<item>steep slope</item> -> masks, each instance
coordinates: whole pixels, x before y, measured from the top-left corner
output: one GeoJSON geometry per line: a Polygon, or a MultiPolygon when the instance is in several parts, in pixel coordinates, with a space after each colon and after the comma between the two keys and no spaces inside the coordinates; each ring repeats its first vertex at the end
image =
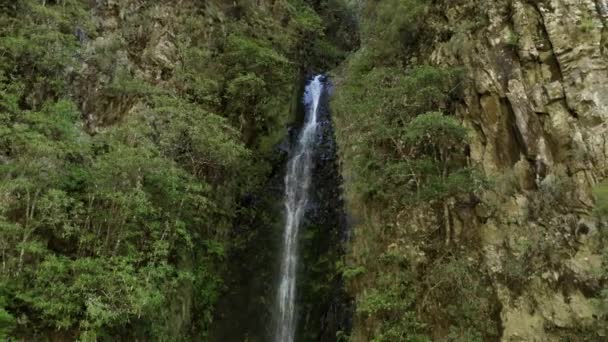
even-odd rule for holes
{"type": "Polygon", "coordinates": [[[350,291],[358,297],[354,340],[539,341],[596,341],[606,336],[607,246],[605,220],[594,214],[593,188],[607,176],[608,101],[606,43],[606,3],[602,1],[465,1],[437,2],[384,0],[364,3],[362,49],[336,72],[339,77],[335,102],[337,131],[351,210],[358,221],[345,275],[351,278],[350,291]],[[442,121],[455,118],[467,131],[466,144],[458,144],[454,134],[442,121]],[[445,160],[450,164],[433,180],[427,175],[445,160]],[[419,145],[441,147],[424,155],[424,165],[419,145]],[[429,110],[444,112],[420,125],[429,110]],[[451,177],[465,170],[473,172],[473,179],[451,177]]]}
{"type": "Polygon", "coordinates": [[[0,284],[0,340],[8,336],[24,340],[206,340],[217,302],[232,274],[225,271],[234,251],[255,241],[251,235],[268,233],[260,228],[243,237],[233,234],[236,222],[263,220],[265,213],[247,201],[251,193],[260,193],[280,161],[273,148],[285,135],[285,124],[291,119],[302,72],[312,65],[320,67],[334,63],[343,54],[323,33],[331,18],[322,19],[309,4],[297,1],[247,2],[220,1],[66,0],[0,1],[0,186],[0,246],[2,265],[0,284]]]}

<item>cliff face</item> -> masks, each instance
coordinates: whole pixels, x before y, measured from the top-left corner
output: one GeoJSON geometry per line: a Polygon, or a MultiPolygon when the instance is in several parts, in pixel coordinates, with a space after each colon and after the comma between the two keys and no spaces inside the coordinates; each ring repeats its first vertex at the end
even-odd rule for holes
{"type": "MultiPolygon", "coordinates": [[[[459,196],[450,200],[448,222],[430,206],[411,208],[413,214],[403,214],[393,217],[369,205],[358,206],[355,217],[369,211],[369,217],[359,217],[360,226],[395,224],[403,230],[391,235],[370,254],[375,255],[397,250],[424,267],[435,260],[427,250],[462,248],[466,250],[462,258],[471,258],[480,264],[482,283],[491,285],[489,297],[498,336],[505,341],[536,341],[583,338],[583,334],[604,334],[599,328],[606,317],[599,293],[606,283],[604,274],[602,226],[590,214],[593,207],[591,187],[606,177],[608,149],[608,74],[606,52],[606,21],[608,17],[608,3],[602,0],[522,1],[488,1],[483,3],[462,0],[440,5],[430,5],[425,13],[429,34],[416,45],[401,70],[416,63],[463,68],[464,77],[454,86],[460,95],[445,107],[470,130],[468,165],[477,168],[495,184],[491,189],[478,192],[479,203],[473,204],[459,196]],[[429,246],[413,237],[438,230],[445,247],[429,246]],[[422,250],[425,257],[415,257],[422,250]]],[[[177,24],[173,19],[179,10],[174,5],[133,2],[127,5],[107,1],[98,3],[94,12],[99,33],[86,44],[89,54],[75,84],[91,129],[112,123],[138,107],[137,94],[128,91],[115,92],[112,83],[124,71],[159,87],[173,87],[180,84],[174,76],[181,64],[177,24]],[[104,50],[113,58],[110,62],[102,60],[104,50]]],[[[226,16],[238,15],[238,10],[216,3],[206,8],[209,23],[198,38],[211,50],[225,28],[226,16]]],[[[247,139],[252,143],[254,134],[248,130],[253,124],[242,117],[237,119],[247,139]]],[[[371,282],[357,285],[355,293],[374,287],[371,282]]],[[[354,250],[367,242],[355,233],[354,250]]],[[[345,129],[349,117],[343,117],[336,128],[345,129]]],[[[345,174],[350,174],[346,161],[345,174]]]]}
{"type": "MultiPolygon", "coordinates": [[[[441,64],[460,64],[466,66],[468,82],[463,107],[457,110],[476,132],[471,154],[473,160],[482,164],[485,171],[491,173],[514,165],[522,159],[544,164],[550,174],[553,167],[560,164],[571,168],[583,185],[605,175],[606,157],[606,119],[607,107],[605,78],[607,74],[605,21],[607,4],[601,1],[547,1],[541,2],[495,1],[480,5],[487,18],[487,26],[475,33],[458,31],[470,18],[470,7],[453,5],[445,9],[446,20],[443,24],[454,34],[448,42],[436,44],[430,61],[441,64]],[[509,120],[512,127],[502,124],[501,120],[509,120]]],[[[582,203],[592,204],[581,198],[582,203]]]]}
{"type": "MultiPolygon", "coordinates": [[[[591,187],[606,177],[608,144],[608,74],[606,50],[606,19],[608,4],[604,1],[494,1],[477,4],[487,16],[487,26],[476,32],[455,32],[448,42],[435,44],[430,61],[440,64],[462,64],[466,69],[464,97],[454,111],[472,131],[470,160],[492,178],[512,173],[519,190],[509,196],[501,191],[488,192],[472,216],[457,212],[452,216],[455,231],[478,229],[481,240],[482,257],[487,266],[502,307],[500,318],[504,329],[502,341],[559,340],[563,331],[576,331],[593,325],[602,314],[595,297],[605,284],[598,275],[602,265],[599,226],[588,216],[593,205],[591,187]],[[516,297],[509,281],[500,281],[509,259],[522,259],[530,269],[516,297]],[[542,252],[536,243],[541,240],[547,244],[542,252]],[[545,253],[543,257],[534,257],[535,253],[545,253]],[[492,207],[486,202],[495,201],[492,207]]],[[[459,27],[468,19],[471,9],[466,2],[445,8],[446,27],[459,27]]]]}
{"type": "MultiPolygon", "coordinates": [[[[606,249],[605,228],[600,220],[592,215],[594,204],[592,188],[606,177],[608,172],[608,59],[606,53],[608,2],[602,0],[488,1],[482,2],[461,0],[429,5],[420,14],[423,27],[400,63],[392,71],[406,73],[416,64],[462,68],[463,77],[451,90],[452,95],[441,108],[456,118],[470,131],[466,165],[480,171],[491,185],[468,196],[452,196],[440,211],[432,203],[404,207],[394,212],[365,201],[353,184],[359,175],[352,161],[362,151],[353,151],[348,135],[353,135],[352,121],[344,110],[337,115],[337,126],[352,214],[359,219],[351,249],[351,265],[367,268],[350,283],[359,307],[366,306],[357,317],[355,339],[362,340],[378,335],[391,320],[391,311],[368,313],[368,294],[382,282],[368,255],[370,242],[376,244],[376,258],[396,251],[417,271],[399,279],[413,282],[412,291],[417,293],[411,303],[416,315],[428,328],[409,328],[410,334],[427,331],[430,338],[438,340],[465,336],[447,332],[454,321],[440,323],[429,316],[442,310],[428,305],[427,297],[443,285],[428,283],[429,275],[442,260],[434,254],[450,255],[482,271],[471,277],[486,278],[492,291],[484,296],[497,314],[475,318],[496,322],[496,329],[481,340],[521,341],[596,340],[606,335],[606,298],[601,294],[606,284],[605,262],[602,256],[606,249]],[[428,242],[443,239],[443,244],[428,242]]],[[[337,72],[341,76],[337,89],[352,80],[352,67],[347,66],[337,72]]],[[[367,12],[382,18],[381,5],[366,4],[367,12]]],[[[412,100],[411,96],[401,93],[391,97],[406,102],[412,100]]],[[[459,279],[447,273],[445,281],[458,286],[459,279]]],[[[439,300],[439,305],[450,305],[459,302],[453,299],[439,300]]],[[[384,273],[401,274],[388,268],[384,273]]]]}
{"type": "MultiPolygon", "coordinates": [[[[174,4],[152,2],[99,0],[90,9],[91,20],[95,28],[93,32],[81,31],[83,47],[82,63],[77,71],[78,75],[74,82],[74,89],[85,117],[88,129],[92,131],[118,122],[142,102],[136,89],[117,89],[116,84],[126,77],[133,78],[161,87],[171,87],[171,79],[182,61],[182,56],[178,56],[178,34],[181,27],[177,17],[193,7],[192,1],[179,1],[179,5],[184,7],[181,13],[174,4]]],[[[214,23],[211,19],[208,29],[213,32],[214,23]]]]}

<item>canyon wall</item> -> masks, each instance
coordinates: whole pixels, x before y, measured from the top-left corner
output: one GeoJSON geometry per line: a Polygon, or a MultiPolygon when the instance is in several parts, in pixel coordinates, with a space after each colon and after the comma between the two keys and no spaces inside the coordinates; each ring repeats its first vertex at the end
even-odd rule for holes
{"type": "MultiPolygon", "coordinates": [[[[593,214],[594,202],[592,191],[608,174],[608,75],[606,50],[608,3],[602,0],[552,0],[536,1],[498,0],[480,2],[462,0],[446,2],[402,2],[410,14],[415,11],[420,19],[409,19],[406,14],[388,15],[382,12],[382,4],[363,4],[362,23],[371,22],[363,32],[362,49],[344,66],[336,71],[339,97],[342,85],[349,86],[358,71],[353,66],[376,46],[380,46],[378,35],[386,35],[396,24],[403,47],[386,55],[398,58],[397,62],[369,62],[377,68],[390,68],[393,74],[409,75],[418,64],[457,69],[461,76],[446,93],[448,98],[436,107],[460,122],[469,132],[468,145],[465,149],[466,166],[480,172],[488,184],[473,191],[440,200],[399,206],[394,210],[365,199],[356,184],[362,180],[355,162],[364,152],[350,136],[366,133],[353,124],[355,107],[338,98],[337,128],[351,212],[358,222],[351,250],[351,271],[359,270],[350,283],[360,309],[356,318],[354,339],[362,341],[375,337],[386,341],[393,331],[406,331],[404,341],[418,335],[434,340],[568,341],[596,341],[606,337],[606,297],[602,292],[606,285],[606,220],[593,214]],[[368,311],[370,296],[391,273],[412,292],[408,312],[417,317],[417,324],[404,324],[403,314],[388,306],[368,311]],[[480,272],[469,275],[477,278],[487,292],[470,293],[473,298],[459,300],[453,297],[467,293],[463,290],[445,289],[442,281],[457,289],[462,279],[457,273],[449,273],[461,262],[480,272]],[[375,265],[373,260],[394,254],[401,256],[407,266],[375,265]],[[465,316],[466,302],[484,301],[474,305],[471,317],[457,317],[460,309],[465,316]],[[488,329],[467,321],[488,321],[493,327],[488,329]],[[454,315],[441,306],[456,305],[454,315]],[[387,29],[374,28],[381,20],[386,24],[387,29]],[[468,336],[464,327],[476,333],[468,336]],[[430,303],[434,295],[438,303],[430,303]]],[[[392,101],[413,101],[410,93],[398,92],[383,100],[386,107],[392,101]]]]}

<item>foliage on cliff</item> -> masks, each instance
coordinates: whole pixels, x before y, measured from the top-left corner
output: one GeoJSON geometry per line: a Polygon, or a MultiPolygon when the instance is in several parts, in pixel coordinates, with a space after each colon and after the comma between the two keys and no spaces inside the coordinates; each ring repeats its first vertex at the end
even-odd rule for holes
{"type": "Polygon", "coordinates": [[[452,243],[454,201],[475,205],[475,193],[487,186],[485,181],[468,162],[468,132],[451,113],[451,104],[457,102],[463,80],[459,69],[440,67],[416,62],[433,27],[425,24],[430,17],[430,7],[424,0],[366,2],[362,48],[347,61],[338,72],[338,86],[333,103],[338,129],[338,137],[351,208],[360,222],[356,227],[350,254],[343,268],[343,275],[349,279],[349,288],[357,300],[356,330],[351,338],[356,341],[483,341],[495,338],[499,335],[497,324],[491,318],[497,314],[497,308],[490,282],[473,258],[452,243]]]}
{"type": "MultiPolygon", "coordinates": [[[[27,0],[16,2],[0,2],[0,217],[0,245],[2,264],[0,283],[0,338],[11,336],[34,340],[54,335],[68,339],[95,340],[150,338],[155,340],[204,339],[223,283],[222,277],[229,245],[228,233],[235,215],[243,210],[238,204],[241,195],[256,188],[266,178],[270,148],[278,139],[292,103],[293,88],[301,68],[310,56],[328,60],[320,46],[333,46],[324,35],[325,23],[307,3],[278,1],[271,6],[226,3],[207,6],[187,1],[174,6],[161,1],[112,3],[78,0],[56,1],[27,0]],[[157,41],[168,32],[169,41],[157,41]],[[170,52],[154,50],[168,45],[170,52]]],[[[333,49],[331,59],[340,53],[333,49]]]]}
{"type": "Polygon", "coordinates": [[[364,2],[362,47],[338,70],[335,102],[337,130],[355,233],[350,254],[342,267],[358,305],[353,341],[431,340],[442,341],[544,340],[600,340],[606,337],[606,215],[606,185],[596,185],[592,200],[592,185],[605,179],[606,93],[604,76],[594,77],[607,67],[602,55],[605,39],[605,10],[592,1],[453,1],[384,0],[364,2]],[[422,68],[440,76],[429,82],[417,75],[422,68]],[[582,47],[574,53],[564,53],[574,43],[582,47]]]}

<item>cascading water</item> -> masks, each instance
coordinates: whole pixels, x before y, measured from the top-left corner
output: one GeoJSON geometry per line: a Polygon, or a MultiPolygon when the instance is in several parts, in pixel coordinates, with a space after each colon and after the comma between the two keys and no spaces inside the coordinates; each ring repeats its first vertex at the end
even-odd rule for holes
{"type": "Polygon", "coordinates": [[[303,121],[298,130],[291,130],[282,142],[275,146],[272,170],[264,185],[258,191],[246,194],[240,203],[246,210],[238,211],[233,233],[244,236],[242,248],[234,248],[230,259],[227,291],[220,299],[209,340],[214,341],[288,342],[301,341],[335,342],[338,333],[347,334],[352,330],[353,300],[346,291],[344,281],[335,266],[344,256],[350,234],[347,214],[344,209],[338,150],[331,115],[330,100],[332,89],[331,79],[324,75],[308,79],[300,106],[294,114],[303,121]]]}
{"type": "Polygon", "coordinates": [[[280,279],[277,302],[277,321],[275,342],[293,342],[296,328],[296,312],[295,305],[298,250],[298,238],[301,222],[304,215],[309,198],[309,189],[311,182],[312,157],[317,136],[318,116],[318,109],[320,100],[324,87],[322,75],[317,75],[306,87],[304,95],[304,102],[306,109],[305,124],[298,138],[297,147],[288,163],[285,178],[285,211],[286,215],[284,230],[282,258],[281,262],[280,279]]]}

